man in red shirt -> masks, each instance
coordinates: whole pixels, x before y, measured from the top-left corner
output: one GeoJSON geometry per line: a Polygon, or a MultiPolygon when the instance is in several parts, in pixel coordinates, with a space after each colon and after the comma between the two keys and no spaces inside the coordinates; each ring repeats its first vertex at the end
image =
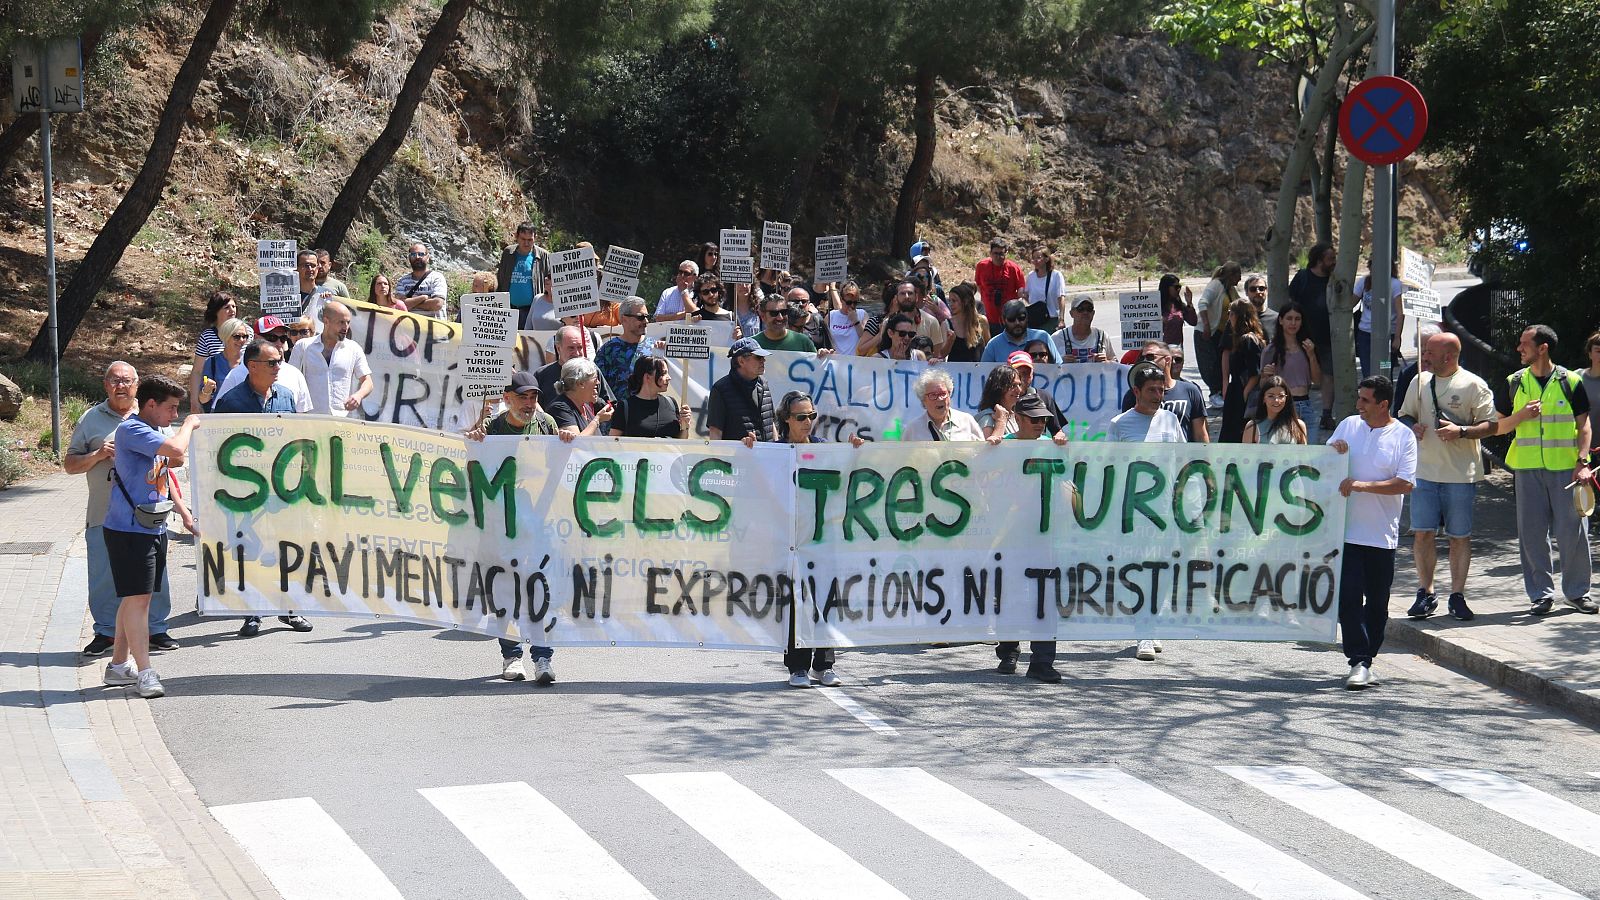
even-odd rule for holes
{"type": "Polygon", "coordinates": [[[990,256],[977,263],[974,279],[980,291],[986,317],[992,329],[999,329],[1002,325],[1001,310],[1008,301],[1016,299],[1025,286],[1025,275],[1019,264],[1006,258],[1007,243],[1002,239],[997,236],[990,241],[990,256]]]}

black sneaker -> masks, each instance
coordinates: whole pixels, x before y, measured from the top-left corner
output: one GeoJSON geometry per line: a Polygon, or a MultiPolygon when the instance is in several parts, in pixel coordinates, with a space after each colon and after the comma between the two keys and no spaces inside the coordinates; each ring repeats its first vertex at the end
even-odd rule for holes
{"type": "Polygon", "coordinates": [[[177,650],[180,644],[166,632],[151,634],[149,638],[149,645],[151,649],[165,651],[177,650]]]}
{"type": "Polygon", "coordinates": [[[1466,604],[1463,593],[1456,592],[1451,594],[1448,600],[1447,607],[1450,615],[1454,618],[1461,621],[1472,621],[1475,615],[1466,604]]]}
{"type": "Polygon", "coordinates": [[[1026,677],[1046,683],[1053,684],[1058,683],[1062,681],[1062,676],[1058,671],[1053,668],[1048,668],[1036,669],[1031,667],[1025,673],[1026,677]]]}
{"type": "Polygon", "coordinates": [[[1409,609],[1407,614],[1410,619],[1426,619],[1433,614],[1437,606],[1436,596],[1419,588],[1416,593],[1416,599],[1409,609]]]}
{"type": "Polygon", "coordinates": [[[291,614],[286,616],[279,616],[279,621],[287,625],[293,630],[297,632],[309,632],[313,630],[312,624],[303,617],[298,615],[291,614]]]}
{"type": "Polygon", "coordinates": [[[96,634],[92,639],[82,650],[83,656],[94,657],[101,656],[113,648],[114,644],[114,637],[96,634]]]}
{"type": "Polygon", "coordinates": [[[1019,653],[1009,653],[1002,657],[999,662],[996,669],[997,673],[1009,675],[1016,673],[1017,669],[1019,653]]]}
{"type": "Polygon", "coordinates": [[[1543,598],[1543,599],[1532,601],[1528,611],[1530,615],[1539,616],[1547,615],[1552,612],[1553,606],[1553,598],[1543,598]]]}
{"type": "Polygon", "coordinates": [[[1600,613],[1600,605],[1598,605],[1588,596],[1586,595],[1581,597],[1567,600],[1567,604],[1586,614],[1593,614],[1600,613]]]}
{"type": "Polygon", "coordinates": [[[256,636],[259,633],[261,625],[261,618],[258,616],[250,616],[245,618],[244,622],[238,632],[238,636],[248,638],[256,636]]]}

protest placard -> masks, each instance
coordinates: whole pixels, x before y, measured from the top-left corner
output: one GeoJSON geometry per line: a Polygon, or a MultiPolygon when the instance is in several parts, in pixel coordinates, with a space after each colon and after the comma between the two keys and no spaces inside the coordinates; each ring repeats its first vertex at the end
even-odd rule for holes
{"type": "Polygon", "coordinates": [[[262,271],[273,270],[295,270],[298,244],[293,240],[257,240],[257,268],[262,271]]]}
{"type": "Polygon", "coordinates": [[[607,251],[603,267],[603,273],[600,285],[600,294],[603,299],[617,303],[636,295],[644,256],[639,252],[614,245],[610,245],[607,251]]]}
{"type": "Polygon", "coordinates": [[[791,261],[791,238],[792,230],[789,224],[777,222],[764,222],[763,233],[760,249],[760,268],[784,271],[790,269],[791,261]]]}
{"type": "Polygon", "coordinates": [[[662,348],[662,355],[667,358],[704,360],[710,358],[710,329],[703,325],[689,325],[669,323],[664,340],[659,343],[662,348]]]}
{"type": "Polygon", "coordinates": [[[1147,341],[1159,341],[1163,339],[1160,300],[1157,294],[1140,292],[1118,293],[1120,314],[1122,351],[1137,348],[1147,341]]]}
{"type": "Polygon", "coordinates": [[[259,299],[260,311],[262,315],[286,316],[298,318],[301,313],[301,299],[299,294],[298,275],[292,268],[260,271],[260,292],[259,299]]]}
{"type": "Polygon", "coordinates": [[[813,281],[817,283],[840,283],[848,279],[848,242],[847,235],[835,235],[815,238],[815,269],[813,281]]]}
{"type": "Polygon", "coordinates": [[[752,231],[745,229],[720,229],[719,256],[725,259],[730,256],[741,257],[748,257],[752,255],[752,231]]]}
{"type": "Polygon", "coordinates": [[[502,346],[468,345],[461,350],[460,374],[464,398],[468,400],[499,396],[509,383],[512,369],[512,348],[508,345],[502,346]]]}
{"type": "Polygon", "coordinates": [[[1441,295],[1431,288],[1404,292],[1402,296],[1405,314],[1415,317],[1418,322],[1427,322],[1438,323],[1442,321],[1441,295]]]}
{"type": "Polygon", "coordinates": [[[511,308],[509,292],[462,294],[459,299],[464,342],[469,345],[500,346],[510,347],[517,339],[517,312],[511,308]]]}
{"type": "Polygon", "coordinates": [[[587,246],[551,254],[551,263],[554,317],[561,318],[595,312],[602,308],[598,280],[598,263],[593,249],[587,246]]]}
{"type": "Polygon", "coordinates": [[[675,324],[693,324],[705,329],[709,337],[708,342],[710,347],[726,348],[732,346],[734,323],[730,321],[702,320],[697,322],[653,322],[648,325],[646,331],[646,339],[663,342],[667,339],[669,327],[675,324]]]}
{"type": "Polygon", "coordinates": [[[742,256],[721,256],[719,268],[721,277],[726,285],[749,284],[755,280],[755,270],[753,258],[747,255],[742,256]]]}
{"type": "Polygon", "coordinates": [[[1401,277],[1407,284],[1420,289],[1430,289],[1432,285],[1432,280],[1436,265],[1420,254],[1408,248],[1401,248],[1401,277]]]}

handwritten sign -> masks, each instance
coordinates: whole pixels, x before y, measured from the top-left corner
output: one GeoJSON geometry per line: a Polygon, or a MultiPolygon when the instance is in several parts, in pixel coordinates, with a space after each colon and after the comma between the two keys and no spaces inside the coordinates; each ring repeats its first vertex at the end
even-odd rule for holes
{"type": "Polygon", "coordinates": [[[720,262],[720,273],[723,280],[728,284],[747,284],[755,280],[755,270],[753,258],[748,255],[738,256],[729,256],[723,255],[720,262]]]}
{"type": "Polygon", "coordinates": [[[752,231],[745,229],[722,229],[720,233],[719,254],[724,260],[728,257],[748,257],[752,255],[752,231]]]}
{"type": "Polygon", "coordinates": [[[459,375],[462,381],[464,398],[468,400],[499,396],[510,381],[512,366],[512,346],[492,346],[470,345],[462,348],[459,375]]]}
{"type": "Polygon", "coordinates": [[[1163,339],[1160,302],[1156,293],[1127,292],[1118,294],[1121,325],[1121,344],[1124,351],[1142,346],[1145,341],[1159,341],[1163,339]]]}
{"type": "Polygon", "coordinates": [[[292,240],[257,240],[257,267],[259,271],[276,270],[294,270],[296,266],[297,244],[292,240]]]}
{"type": "Polygon", "coordinates": [[[1401,248],[1401,277],[1409,285],[1421,289],[1430,289],[1432,285],[1432,280],[1436,265],[1420,254],[1407,248],[1401,248]]]}
{"type": "Polygon", "coordinates": [[[1431,289],[1424,288],[1419,290],[1408,291],[1402,294],[1405,312],[1414,317],[1420,322],[1429,322],[1438,323],[1442,321],[1442,311],[1441,296],[1438,292],[1431,289]]]}
{"type": "Polygon", "coordinates": [[[619,303],[628,298],[636,295],[644,256],[640,252],[612,245],[607,249],[600,286],[601,297],[606,300],[619,303]]]}
{"type": "Polygon", "coordinates": [[[835,235],[815,238],[815,266],[814,281],[820,283],[837,283],[845,281],[848,277],[848,242],[847,235],[835,235]]]}
{"type": "Polygon", "coordinates": [[[554,314],[557,319],[599,311],[602,307],[598,279],[598,263],[593,249],[588,246],[551,254],[551,270],[554,314]]]}
{"type": "Polygon", "coordinates": [[[691,325],[669,324],[665,339],[660,345],[663,349],[662,355],[667,358],[705,360],[710,358],[710,329],[703,325],[691,325]]]}
{"type": "Polygon", "coordinates": [[[464,339],[467,344],[490,346],[510,346],[516,342],[517,312],[510,307],[510,292],[472,293],[462,295],[459,299],[464,339]]]}
{"type": "Polygon", "coordinates": [[[297,273],[291,269],[275,269],[260,272],[260,311],[262,315],[289,316],[298,318],[301,312],[301,299],[299,293],[297,273]]]}
{"type": "Polygon", "coordinates": [[[791,243],[792,229],[790,224],[776,222],[765,222],[760,249],[760,268],[780,270],[789,270],[791,263],[791,243]]]}

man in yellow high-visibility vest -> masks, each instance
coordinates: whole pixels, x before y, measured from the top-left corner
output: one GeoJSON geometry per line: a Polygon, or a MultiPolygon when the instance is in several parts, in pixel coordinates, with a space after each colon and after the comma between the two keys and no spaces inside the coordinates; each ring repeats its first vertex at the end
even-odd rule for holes
{"type": "Polygon", "coordinates": [[[1524,584],[1531,604],[1529,612],[1537,617],[1550,613],[1557,598],[1551,549],[1552,538],[1560,550],[1562,574],[1561,598],[1581,612],[1593,614],[1600,609],[1589,596],[1592,562],[1584,521],[1577,512],[1569,484],[1590,478],[1589,449],[1592,445],[1588,400],[1579,374],[1553,364],[1550,358],[1557,347],[1557,335],[1548,325],[1531,325],[1522,332],[1517,349],[1525,367],[1508,377],[1509,408],[1502,408],[1496,434],[1516,434],[1505,461],[1515,478],[1517,520],[1524,584]]]}

